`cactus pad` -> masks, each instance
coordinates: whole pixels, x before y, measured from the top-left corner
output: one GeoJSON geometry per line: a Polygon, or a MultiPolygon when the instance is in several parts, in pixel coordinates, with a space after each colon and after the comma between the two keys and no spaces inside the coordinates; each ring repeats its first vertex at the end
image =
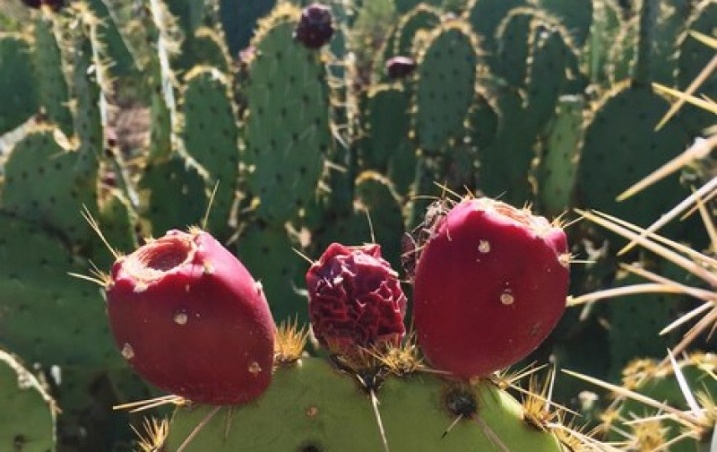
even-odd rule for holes
{"type": "Polygon", "coordinates": [[[0,449],[8,451],[35,452],[44,452],[55,449],[55,427],[56,407],[54,402],[35,376],[20,363],[17,358],[0,349],[0,426],[0,449]]]}

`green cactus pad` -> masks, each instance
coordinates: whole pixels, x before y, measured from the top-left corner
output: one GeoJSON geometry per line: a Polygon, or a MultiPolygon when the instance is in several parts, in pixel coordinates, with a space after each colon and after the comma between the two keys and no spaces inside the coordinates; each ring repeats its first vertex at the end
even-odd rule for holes
{"type": "MultiPolygon", "coordinates": [[[[689,85],[707,65],[714,56],[715,50],[687,34],[680,37],[680,56],[679,54],[677,84],[680,89],[686,89],[689,85]]],[[[700,3],[691,17],[687,25],[688,30],[701,33],[709,36],[713,36],[715,24],[717,20],[717,2],[708,0],[700,3]]],[[[701,134],[703,129],[714,124],[715,115],[693,106],[685,106],[682,117],[692,133],[701,134]]],[[[713,75],[703,82],[698,90],[698,95],[713,99],[717,99],[717,78],[713,75]]]]}
{"type": "MultiPolygon", "coordinates": [[[[690,141],[683,129],[674,121],[655,132],[655,127],[668,107],[667,103],[647,87],[621,85],[607,95],[597,107],[586,128],[583,149],[577,173],[577,194],[580,205],[611,214],[625,221],[644,226],[654,221],[688,195],[687,190],[679,184],[678,175],[670,176],[658,182],[636,195],[622,202],[616,202],[616,196],[685,150],[690,141]]],[[[680,226],[673,223],[668,228],[680,226]]]]}
{"type": "Polygon", "coordinates": [[[583,112],[585,105],[584,98],[577,96],[563,96],[558,102],[556,115],[548,127],[542,148],[543,150],[537,170],[538,191],[541,211],[550,216],[556,216],[565,212],[570,206],[583,132],[583,112]]]}
{"type": "Polygon", "coordinates": [[[496,30],[495,36],[497,41],[497,62],[493,67],[495,73],[503,78],[510,85],[516,87],[522,87],[526,81],[529,56],[533,43],[532,28],[539,11],[532,8],[514,8],[506,17],[502,19],[496,30]]]}
{"type": "MultiPolygon", "coordinates": [[[[355,193],[356,199],[355,204],[359,205],[364,215],[368,215],[371,221],[373,240],[381,245],[383,257],[392,264],[394,268],[399,268],[401,249],[401,237],[403,230],[403,220],[400,199],[389,179],[374,171],[365,171],[358,176],[355,182],[355,193]]],[[[361,221],[360,217],[355,221],[361,221]]]]}
{"type": "Polygon", "coordinates": [[[157,92],[152,94],[150,104],[150,138],[148,159],[151,163],[164,161],[169,158],[172,152],[171,134],[171,113],[165,102],[161,93],[157,92]]]}
{"type": "Polygon", "coordinates": [[[425,4],[420,4],[404,15],[398,24],[397,38],[394,43],[392,56],[405,56],[415,58],[415,52],[414,41],[418,33],[424,32],[428,32],[439,25],[441,19],[439,10],[425,4]]]}
{"type": "Polygon", "coordinates": [[[212,190],[215,184],[219,184],[215,195],[206,227],[217,237],[228,238],[231,234],[229,224],[230,214],[234,200],[239,168],[238,136],[239,132],[236,118],[229,92],[229,84],[225,77],[216,69],[207,67],[197,67],[186,75],[184,95],[184,125],[183,136],[186,150],[198,164],[208,172],[208,189],[212,190]]]}
{"type": "Polygon", "coordinates": [[[58,143],[56,137],[61,136],[60,132],[48,127],[43,126],[31,130],[22,140],[15,144],[5,164],[5,181],[0,198],[3,210],[24,218],[41,223],[59,232],[68,240],[76,244],[85,243],[90,236],[90,229],[81,214],[84,205],[92,211],[96,211],[96,175],[88,175],[83,171],[78,173],[77,167],[85,168],[83,156],[78,151],[69,149],[58,143]]]}
{"type": "Polygon", "coordinates": [[[34,75],[34,70],[31,55],[31,46],[27,38],[17,34],[0,34],[0,100],[0,135],[5,133],[19,126],[37,112],[37,92],[34,75]]]}
{"type": "Polygon", "coordinates": [[[471,108],[469,115],[469,123],[471,131],[470,140],[480,149],[487,148],[493,141],[496,137],[499,121],[498,114],[495,107],[491,104],[485,91],[481,89],[477,96],[477,100],[471,108]]]}
{"type": "MultiPolygon", "coordinates": [[[[631,390],[677,409],[687,412],[692,408],[687,404],[673,367],[669,365],[660,366],[658,361],[653,359],[635,359],[625,367],[622,374],[624,386],[631,390]]],[[[693,352],[678,360],[677,364],[688,387],[700,405],[708,410],[714,406],[704,400],[714,400],[717,395],[717,379],[713,371],[717,365],[717,354],[693,352]],[[700,393],[704,398],[700,398],[700,393]]],[[[670,444],[669,451],[678,452],[709,451],[715,426],[692,430],[693,436],[683,437],[688,428],[668,418],[659,422],[653,421],[654,430],[661,429],[660,435],[651,436],[642,443],[639,438],[632,440],[636,447],[655,447],[660,445],[655,439],[664,443],[683,435],[681,440],[670,444]]],[[[621,414],[617,425],[611,425],[614,429],[609,439],[614,440],[625,440],[614,432],[619,431],[633,433],[633,427],[624,424],[623,421],[659,415],[659,410],[630,399],[619,399],[619,403],[614,406],[615,412],[621,414]]]]}
{"type": "Polygon", "coordinates": [[[190,161],[178,154],[174,154],[169,160],[163,162],[149,163],[145,168],[139,184],[140,194],[144,208],[142,214],[151,222],[151,233],[156,236],[160,236],[170,229],[184,229],[193,225],[200,225],[207,208],[208,199],[205,180],[200,174],[196,166],[192,165],[190,161]]]}
{"type": "MultiPolygon", "coordinates": [[[[664,294],[646,294],[627,297],[618,297],[611,299],[607,307],[611,326],[609,333],[609,350],[611,358],[611,371],[613,378],[617,377],[628,362],[636,357],[645,358],[657,358],[663,356],[670,342],[668,336],[660,335],[660,331],[668,325],[675,317],[674,311],[677,309],[675,297],[664,294]]],[[[642,278],[633,275],[629,275],[615,282],[617,287],[637,284],[643,282],[642,278]]]]}
{"type": "Polygon", "coordinates": [[[324,159],[329,153],[333,142],[329,122],[329,103],[326,81],[326,70],[319,53],[306,48],[293,40],[292,35],[300,14],[298,8],[283,2],[263,21],[252,43],[257,52],[249,68],[249,81],[245,91],[248,101],[245,129],[246,147],[246,162],[250,169],[247,179],[249,189],[260,201],[256,214],[267,222],[279,224],[295,216],[300,208],[306,206],[315,193],[324,165],[324,159]]]}
{"type": "Polygon", "coordinates": [[[559,27],[551,26],[541,21],[534,21],[531,25],[533,38],[530,53],[525,84],[526,88],[526,121],[531,123],[526,127],[530,130],[542,130],[549,119],[553,117],[558,100],[566,80],[566,69],[569,59],[573,59],[576,64],[576,55],[565,41],[566,31],[559,27]]]}
{"type": "Polygon", "coordinates": [[[55,449],[55,428],[56,408],[55,403],[35,376],[20,363],[17,358],[0,349],[0,426],[0,449],[7,451],[30,452],[47,452],[55,449]]]}
{"type": "Polygon", "coordinates": [[[37,83],[38,101],[49,121],[55,123],[66,135],[71,135],[73,128],[73,119],[68,105],[69,101],[68,87],[63,68],[63,62],[60,49],[53,33],[54,22],[52,17],[38,17],[35,21],[34,33],[35,43],[33,54],[37,83]]]}
{"type": "Polygon", "coordinates": [[[689,23],[691,6],[690,0],[663,0],[659,8],[654,30],[651,34],[651,39],[649,68],[650,80],[668,86],[673,86],[678,68],[678,61],[680,54],[679,44],[680,40],[674,37],[683,36],[689,23]]]}
{"type": "Polygon", "coordinates": [[[582,48],[588,38],[593,17],[593,1],[587,1],[583,2],[577,1],[549,0],[536,0],[539,7],[558,18],[560,22],[569,32],[576,47],[582,48]]]}
{"type": "Polygon", "coordinates": [[[258,20],[268,14],[272,9],[277,1],[273,0],[246,0],[239,2],[232,0],[220,0],[219,5],[219,11],[221,23],[226,37],[227,44],[232,55],[236,55],[240,51],[248,46],[253,35],[258,20]]]}
{"type": "MultiPolygon", "coordinates": [[[[97,220],[103,235],[111,246],[116,250],[122,253],[130,253],[138,247],[136,229],[138,222],[138,218],[129,202],[119,190],[111,189],[101,200],[97,220]]],[[[92,260],[99,268],[109,268],[114,257],[98,238],[93,246],[92,260]]]]}
{"type": "Polygon", "coordinates": [[[359,141],[359,157],[363,168],[376,170],[389,176],[400,192],[405,194],[414,177],[415,157],[415,148],[408,136],[410,128],[410,119],[408,112],[410,98],[406,89],[399,85],[378,85],[369,91],[366,96],[363,119],[364,138],[359,141]]]}
{"type": "Polygon", "coordinates": [[[632,78],[635,74],[637,63],[637,47],[639,40],[639,17],[634,17],[624,22],[610,50],[607,66],[608,77],[613,85],[632,78]]]}
{"type": "Polygon", "coordinates": [[[413,127],[415,139],[421,148],[434,152],[439,151],[452,140],[462,141],[466,134],[465,124],[474,96],[479,51],[476,38],[470,30],[468,25],[460,21],[451,21],[432,31],[418,59],[417,78],[415,90],[413,127]]]}
{"type": "Polygon", "coordinates": [[[396,24],[388,30],[385,37],[378,50],[371,52],[375,55],[372,60],[371,75],[371,80],[373,85],[390,82],[385,65],[386,61],[395,56],[393,50],[398,39],[400,28],[399,30],[398,24],[396,24]]]}
{"type": "MultiPolygon", "coordinates": [[[[269,389],[257,402],[245,406],[221,409],[197,434],[187,447],[186,452],[208,450],[219,452],[236,450],[249,451],[377,451],[383,449],[376,418],[372,410],[369,394],[357,384],[352,376],[339,373],[326,362],[317,358],[303,358],[293,366],[280,368],[276,373],[269,389]]],[[[389,377],[376,393],[389,449],[393,452],[434,450],[463,452],[467,450],[500,451],[499,441],[508,450],[561,451],[561,445],[552,434],[531,426],[524,421],[521,406],[508,394],[485,382],[460,392],[435,376],[421,374],[398,378],[389,377]],[[477,403],[477,414],[463,418],[446,434],[447,427],[459,417],[448,408],[452,401],[461,396],[477,403]]],[[[214,407],[177,408],[170,425],[166,446],[168,451],[175,451],[214,407]]]]}
{"type": "Polygon", "coordinates": [[[404,14],[408,13],[412,10],[423,5],[434,7],[438,7],[442,6],[443,0],[428,0],[421,2],[418,0],[396,0],[395,3],[396,11],[400,14],[404,14]]]}
{"type": "MultiPolygon", "coordinates": [[[[110,91],[110,87],[102,84],[108,82],[100,77],[107,75],[104,67],[100,67],[98,57],[104,45],[96,40],[97,36],[94,32],[85,33],[75,29],[72,41],[74,47],[71,78],[70,91],[74,105],[74,125],[75,133],[79,143],[77,150],[77,162],[75,166],[76,178],[81,178],[87,181],[96,180],[99,167],[99,163],[104,148],[103,125],[103,118],[107,116],[106,106],[101,100],[107,93],[102,90],[110,91]]],[[[95,21],[96,17],[84,20],[95,21]]]]}
{"type": "Polygon", "coordinates": [[[104,369],[122,361],[110,334],[104,306],[99,287],[74,277],[68,273],[87,274],[90,267],[86,262],[72,256],[57,236],[49,234],[34,225],[1,213],[0,218],[0,314],[0,345],[16,352],[29,362],[38,363],[44,366],[83,366],[87,369],[104,369]]]}
{"type": "Polygon", "coordinates": [[[300,324],[308,323],[307,298],[300,294],[300,288],[305,286],[305,280],[304,276],[309,264],[299,256],[295,250],[301,251],[302,247],[296,234],[282,226],[274,227],[260,223],[251,225],[240,235],[236,252],[239,257],[255,278],[262,284],[274,318],[277,322],[297,319],[300,324]]]}
{"type": "Polygon", "coordinates": [[[206,11],[205,6],[206,0],[175,0],[166,3],[170,13],[174,15],[179,25],[186,35],[190,35],[194,33],[201,24],[204,18],[205,12],[206,11]]]}
{"type": "Polygon", "coordinates": [[[610,57],[610,52],[622,27],[622,20],[619,6],[615,2],[615,0],[597,0],[593,2],[593,12],[592,23],[590,27],[590,34],[584,50],[581,55],[583,64],[590,79],[593,83],[602,84],[607,84],[611,79],[606,70],[606,63],[610,57]]]}
{"type": "Polygon", "coordinates": [[[499,196],[503,200],[514,205],[519,205],[532,201],[533,196],[529,178],[529,172],[533,160],[536,154],[534,148],[536,137],[536,131],[529,132],[524,129],[526,122],[523,105],[525,100],[519,92],[509,87],[494,87],[492,92],[497,100],[496,106],[499,119],[497,136],[486,149],[479,149],[480,168],[479,173],[479,187],[487,196],[499,196]]]}
{"type": "MultiPolygon", "coordinates": [[[[474,30],[480,37],[483,47],[489,55],[496,55],[497,47],[497,39],[495,36],[496,30],[501,22],[509,13],[512,9],[525,6],[528,4],[527,0],[476,0],[468,13],[468,20],[474,30]]],[[[492,60],[497,57],[488,58],[492,60]]]]}
{"type": "Polygon", "coordinates": [[[185,72],[189,71],[195,66],[208,66],[213,67],[225,74],[230,73],[231,59],[225,46],[222,36],[214,30],[208,27],[200,27],[191,35],[186,37],[182,43],[182,48],[174,63],[178,71],[185,72]]]}

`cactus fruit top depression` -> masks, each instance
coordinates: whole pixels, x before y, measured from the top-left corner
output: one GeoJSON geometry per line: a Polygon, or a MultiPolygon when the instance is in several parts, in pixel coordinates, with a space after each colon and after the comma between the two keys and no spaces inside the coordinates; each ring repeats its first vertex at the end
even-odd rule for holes
{"type": "Polygon", "coordinates": [[[553,329],[564,311],[569,282],[569,258],[566,235],[562,229],[550,224],[545,218],[532,215],[528,210],[515,208],[505,203],[486,198],[464,199],[431,226],[431,231],[418,260],[414,282],[414,322],[418,342],[425,356],[433,366],[463,378],[482,376],[516,363],[538,347],[553,329]]]}
{"type": "Polygon", "coordinates": [[[109,320],[116,341],[124,357],[141,376],[160,388],[199,403],[222,404],[239,404],[255,399],[267,388],[271,380],[276,327],[260,284],[253,279],[242,263],[209,234],[198,229],[187,232],[172,230],[161,238],[150,241],[131,254],[120,258],[114,263],[106,290],[109,320]]]}

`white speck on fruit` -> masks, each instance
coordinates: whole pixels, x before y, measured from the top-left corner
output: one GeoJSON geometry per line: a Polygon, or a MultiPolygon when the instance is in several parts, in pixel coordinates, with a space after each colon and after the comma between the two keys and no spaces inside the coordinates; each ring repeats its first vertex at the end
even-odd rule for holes
{"type": "Polygon", "coordinates": [[[500,302],[504,305],[508,306],[513,304],[515,300],[513,295],[511,291],[509,290],[505,290],[500,296],[500,302]]]}
{"type": "Polygon", "coordinates": [[[255,286],[257,293],[257,295],[261,295],[261,294],[263,290],[263,284],[262,286],[261,282],[257,281],[256,283],[255,281],[255,286]]]}
{"type": "Polygon", "coordinates": [[[253,361],[249,366],[248,370],[252,375],[257,376],[262,370],[259,364],[255,361],[253,361]]]}
{"type": "Polygon", "coordinates": [[[490,252],[491,250],[491,246],[489,241],[485,240],[481,240],[479,243],[478,250],[481,253],[485,254],[490,252]]]}
{"type": "Polygon", "coordinates": [[[191,286],[188,284],[186,284],[185,287],[185,292],[189,293],[190,291],[191,286]]]}
{"type": "Polygon", "coordinates": [[[215,269],[213,265],[209,262],[205,261],[204,263],[203,261],[204,274],[206,274],[210,275],[214,273],[215,269]]]}
{"type": "Polygon", "coordinates": [[[180,311],[175,314],[173,318],[174,322],[178,324],[179,325],[184,325],[188,322],[188,317],[186,313],[182,311],[180,311]]]}
{"type": "Polygon", "coordinates": [[[127,360],[131,360],[134,356],[134,351],[132,347],[129,343],[125,343],[121,351],[122,356],[127,360]]]}

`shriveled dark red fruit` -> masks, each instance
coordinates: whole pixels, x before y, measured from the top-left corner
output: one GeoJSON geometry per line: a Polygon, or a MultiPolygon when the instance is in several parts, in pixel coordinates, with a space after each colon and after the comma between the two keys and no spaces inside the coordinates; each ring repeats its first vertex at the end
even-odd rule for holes
{"type": "Polygon", "coordinates": [[[241,404],[260,396],[271,382],[276,327],[260,284],[255,281],[241,262],[209,234],[197,229],[189,232],[169,231],[165,236],[149,242],[129,255],[118,259],[112,267],[111,279],[106,288],[108,314],[112,331],[123,356],[140,375],[157,387],[199,403],[220,404],[241,404]]]}
{"type": "Polygon", "coordinates": [[[392,79],[398,79],[406,77],[416,69],[416,62],[411,58],[403,56],[395,56],[386,61],[386,69],[388,76],[392,79]]]}
{"type": "Polygon", "coordinates": [[[406,331],[403,322],[407,301],[400,284],[398,275],[381,256],[380,245],[346,246],[333,242],[319,259],[310,267],[306,276],[309,299],[309,312],[312,329],[319,342],[333,353],[350,355],[367,348],[399,345],[406,331]]]}
{"type": "Polygon", "coordinates": [[[334,32],[333,19],[330,7],[317,3],[313,3],[302,10],[300,19],[294,32],[294,39],[311,49],[317,49],[329,42],[334,32]]]}
{"type": "Polygon", "coordinates": [[[569,281],[569,256],[566,236],[562,229],[552,225],[544,218],[487,197],[461,201],[435,224],[418,260],[414,282],[414,323],[418,342],[426,358],[433,366],[462,378],[483,376],[517,362],[537,348],[553,329],[564,311],[569,281]]]}

